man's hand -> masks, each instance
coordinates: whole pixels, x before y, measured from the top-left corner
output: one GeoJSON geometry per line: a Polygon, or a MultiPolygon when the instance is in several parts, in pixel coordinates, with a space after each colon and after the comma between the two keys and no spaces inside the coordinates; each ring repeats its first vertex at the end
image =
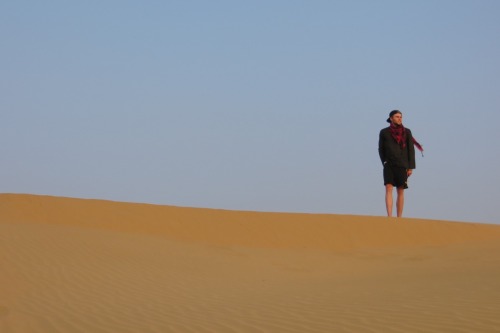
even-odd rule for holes
{"type": "Polygon", "coordinates": [[[412,175],[412,171],[414,171],[412,169],[408,169],[407,172],[408,177],[412,175]]]}

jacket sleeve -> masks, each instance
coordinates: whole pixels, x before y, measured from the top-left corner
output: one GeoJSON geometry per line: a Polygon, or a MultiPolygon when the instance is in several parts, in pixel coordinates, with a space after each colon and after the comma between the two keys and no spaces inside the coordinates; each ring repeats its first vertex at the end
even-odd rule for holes
{"type": "Polygon", "coordinates": [[[416,168],[415,153],[415,149],[412,135],[411,131],[407,129],[407,141],[408,153],[408,157],[409,169],[414,169],[416,168]]]}
{"type": "Polygon", "coordinates": [[[381,130],[379,136],[378,150],[379,154],[382,163],[383,165],[386,160],[386,155],[385,150],[384,139],[383,130],[381,130]]]}

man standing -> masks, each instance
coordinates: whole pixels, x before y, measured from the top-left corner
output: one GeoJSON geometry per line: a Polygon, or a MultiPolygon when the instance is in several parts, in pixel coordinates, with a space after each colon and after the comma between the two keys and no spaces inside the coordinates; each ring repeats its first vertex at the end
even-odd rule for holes
{"type": "Polygon", "coordinates": [[[385,198],[386,207],[388,216],[392,218],[393,204],[393,188],[397,187],[397,198],[396,205],[398,217],[402,217],[404,204],[404,190],[408,187],[407,180],[416,166],[415,161],[415,152],[414,145],[421,151],[423,151],[422,147],[413,137],[411,131],[403,126],[402,121],[402,113],[398,110],[392,110],[387,120],[390,124],[390,126],[381,130],[379,137],[379,153],[383,168],[384,184],[386,189],[385,198]]]}

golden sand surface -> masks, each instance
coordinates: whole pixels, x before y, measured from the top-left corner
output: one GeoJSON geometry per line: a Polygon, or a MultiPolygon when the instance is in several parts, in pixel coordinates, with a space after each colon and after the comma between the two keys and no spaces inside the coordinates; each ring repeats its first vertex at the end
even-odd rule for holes
{"type": "Polygon", "coordinates": [[[500,332],[500,226],[483,224],[362,216],[250,212],[178,207],[32,195],[0,194],[0,333],[57,332],[313,332],[389,333],[396,332],[500,332]]]}

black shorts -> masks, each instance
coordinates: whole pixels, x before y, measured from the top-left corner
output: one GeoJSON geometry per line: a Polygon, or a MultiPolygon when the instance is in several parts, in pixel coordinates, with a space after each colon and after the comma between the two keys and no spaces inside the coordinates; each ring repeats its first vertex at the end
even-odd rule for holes
{"type": "Polygon", "coordinates": [[[396,167],[385,164],[384,167],[383,173],[384,179],[384,185],[391,184],[396,187],[398,188],[402,187],[405,189],[409,188],[408,187],[407,182],[408,176],[407,169],[402,167],[396,167]]]}

